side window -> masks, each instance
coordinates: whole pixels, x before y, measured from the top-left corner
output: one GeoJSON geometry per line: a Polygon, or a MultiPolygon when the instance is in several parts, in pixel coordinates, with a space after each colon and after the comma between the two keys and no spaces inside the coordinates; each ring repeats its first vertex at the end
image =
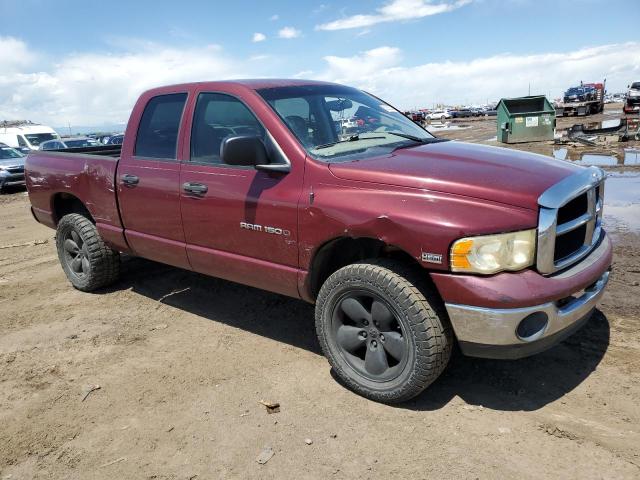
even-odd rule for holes
{"type": "Polygon", "coordinates": [[[238,99],[229,95],[216,93],[201,93],[198,98],[195,109],[191,137],[191,161],[206,163],[221,163],[220,148],[224,139],[231,136],[237,136],[256,135],[265,138],[265,130],[250,110],[238,99]]]}
{"type": "Polygon", "coordinates": [[[18,145],[21,147],[26,147],[28,146],[26,141],[22,135],[17,135],[17,137],[18,145]]]}
{"type": "Polygon", "coordinates": [[[183,110],[187,96],[186,92],[175,94],[161,95],[153,98],[147,103],[139,124],[136,141],[134,155],[142,157],[168,159],[176,159],[177,139],[183,110]]]}

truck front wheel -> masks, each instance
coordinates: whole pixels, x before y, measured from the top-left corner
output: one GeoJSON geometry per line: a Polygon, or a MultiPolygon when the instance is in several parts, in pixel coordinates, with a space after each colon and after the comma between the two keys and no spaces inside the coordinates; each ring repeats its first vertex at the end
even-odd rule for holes
{"type": "Polygon", "coordinates": [[[402,263],[388,260],[372,260],[346,266],[331,275],[321,288],[316,304],[316,330],[323,352],[341,381],[356,393],[376,401],[387,403],[403,402],[419,394],[439,376],[449,361],[453,339],[449,323],[438,295],[421,281],[421,275],[402,263]]]}
{"type": "Polygon", "coordinates": [[[119,253],[106,245],[100,236],[94,224],[85,217],[79,214],[68,214],[61,219],[57,227],[56,241],[58,256],[63,269],[67,277],[74,287],[82,291],[89,292],[109,285],[115,282],[119,276],[120,266],[119,253]]]}

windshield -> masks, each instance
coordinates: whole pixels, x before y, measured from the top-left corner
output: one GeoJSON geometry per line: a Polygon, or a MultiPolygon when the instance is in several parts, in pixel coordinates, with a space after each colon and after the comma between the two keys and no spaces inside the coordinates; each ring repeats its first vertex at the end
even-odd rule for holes
{"type": "Polygon", "coordinates": [[[28,141],[32,146],[39,146],[43,142],[57,138],[57,135],[52,133],[41,133],[37,134],[26,134],[24,135],[28,141]]]}
{"type": "Polygon", "coordinates": [[[5,159],[19,158],[24,157],[24,155],[18,151],[10,147],[4,146],[0,148],[0,159],[4,160],[5,159]]]}
{"type": "Polygon", "coordinates": [[[304,85],[261,89],[257,91],[278,114],[304,147],[314,158],[327,161],[336,161],[352,159],[356,156],[361,158],[392,151],[402,145],[426,143],[435,140],[433,136],[391,106],[372,96],[356,89],[337,85],[304,85]]]}
{"type": "Polygon", "coordinates": [[[631,86],[630,88],[633,89],[640,89],[640,82],[634,82],[631,86]]]}

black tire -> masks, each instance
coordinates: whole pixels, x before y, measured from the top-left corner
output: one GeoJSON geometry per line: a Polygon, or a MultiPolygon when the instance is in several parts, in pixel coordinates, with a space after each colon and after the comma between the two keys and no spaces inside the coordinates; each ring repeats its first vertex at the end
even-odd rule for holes
{"type": "Polygon", "coordinates": [[[352,264],[342,268],[330,276],[322,286],[316,302],[316,330],[322,350],[339,378],[347,387],[359,394],[372,400],[385,403],[397,403],[409,400],[420,393],[440,375],[450,359],[453,340],[450,324],[439,296],[422,281],[421,275],[427,275],[399,262],[383,259],[352,264]]]}
{"type": "Polygon", "coordinates": [[[100,236],[94,224],[84,216],[75,213],[66,215],[59,222],[57,228],[56,241],[58,256],[63,269],[68,279],[76,289],[87,292],[92,291],[110,285],[118,279],[120,270],[120,254],[106,245],[100,236]]]}

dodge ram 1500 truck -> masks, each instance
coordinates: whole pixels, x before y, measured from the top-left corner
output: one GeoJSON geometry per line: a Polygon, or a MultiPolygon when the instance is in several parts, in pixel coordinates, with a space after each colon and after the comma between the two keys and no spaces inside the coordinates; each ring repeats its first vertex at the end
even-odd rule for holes
{"type": "Polygon", "coordinates": [[[604,172],[533,154],[435,138],[384,101],[357,89],[330,83],[293,80],[251,80],[185,84],[158,88],[142,94],[132,112],[122,145],[88,148],[82,151],[32,152],[26,161],[26,180],[35,220],[57,230],[56,243],[61,266],[74,288],[90,292],[117,280],[121,252],[314,302],[317,334],[322,348],[338,377],[355,392],[381,402],[401,402],[418,394],[437,378],[448,362],[454,342],[469,356],[512,359],[537,353],[564,339],[588,320],[607,283],[612,257],[611,242],[602,227],[604,172]],[[344,118],[367,119],[346,134],[340,125],[344,118]]]}

